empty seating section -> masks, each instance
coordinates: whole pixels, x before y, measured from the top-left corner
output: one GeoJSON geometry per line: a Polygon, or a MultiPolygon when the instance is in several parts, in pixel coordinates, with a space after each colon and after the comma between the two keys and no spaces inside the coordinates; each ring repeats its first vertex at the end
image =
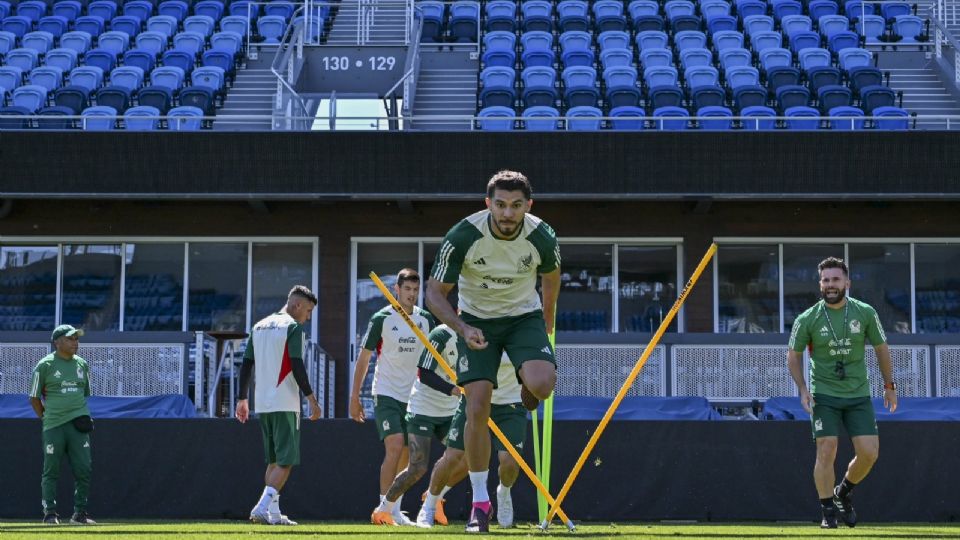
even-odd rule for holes
{"type": "Polygon", "coordinates": [[[862,1],[808,0],[490,0],[483,2],[456,0],[451,4],[427,0],[418,2],[418,12],[424,23],[423,42],[479,42],[481,46],[477,128],[485,130],[710,129],[903,129],[909,114],[897,106],[902,97],[889,88],[888,79],[876,66],[876,57],[865,45],[879,42],[910,43],[924,40],[927,29],[910,4],[893,2],[876,5],[862,1]],[[886,115],[884,121],[866,119],[880,112],[886,115]],[[455,30],[453,20],[471,22],[455,30]]]}
{"type": "MultiPolygon", "coordinates": [[[[0,1],[0,125],[4,128],[77,128],[91,130],[122,128],[130,130],[164,129],[189,130],[201,128],[199,117],[215,115],[232,81],[246,42],[279,43],[293,19],[297,4],[284,0],[270,0],[255,3],[245,0],[31,0],[0,1]],[[14,118],[29,115],[51,116],[43,119],[14,118]],[[82,119],[54,119],[55,115],[77,116],[82,119]],[[174,116],[169,122],[149,117],[174,116]]],[[[317,6],[314,20],[318,22],[314,35],[319,38],[330,10],[328,6],[317,6]]]]}

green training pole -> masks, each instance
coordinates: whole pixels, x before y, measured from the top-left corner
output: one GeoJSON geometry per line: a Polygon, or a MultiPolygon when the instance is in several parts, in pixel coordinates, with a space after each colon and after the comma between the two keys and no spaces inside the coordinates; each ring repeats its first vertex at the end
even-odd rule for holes
{"type": "MultiPolygon", "coordinates": [[[[540,437],[538,424],[539,408],[531,411],[532,423],[533,446],[536,476],[542,483],[543,479],[541,464],[540,437]]],[[[547,502],[542,494],[538,491],[537,496],[539,520],[542,522],[545,518],[548,509],[547,502]]]]}
{"type": "MultiPolygon", "coordinates": [[[[543,432],[542,453],[542,474],[539,478],[549,492],[551,470],[552,436],[554,392],[544,402],[543,432]]],[[[555,355],[556,355],[555,336],[555,331],[548,336],[555,355]]],[[[540,521],[543,522],[546,517],[546,500],[543,501],[544,509],[540,516],[540,521]]]]}

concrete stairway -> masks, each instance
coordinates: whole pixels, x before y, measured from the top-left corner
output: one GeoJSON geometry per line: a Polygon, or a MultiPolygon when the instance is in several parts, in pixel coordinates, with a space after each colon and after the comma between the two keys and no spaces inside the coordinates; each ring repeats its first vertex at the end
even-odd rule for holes
{"type": "Polygon", "coordinates": [[[271,118],[277,86],[277,79],[269,69],[275,55],[275,47],[261,47],[257,60],[247,60],[245,65],[238,68],[233,86],[228,91],[222,108],[217,111],[217,116],[213,126],[213,130],[271,130],[271,118]],[[262,120],[256,119],[233,118],[248,115],[264,116],[262,120]]]}
{"type": "Polygon", "coordinates": [[[476,112],[479,61],[471,58],[470,52],[421,49],[421,61],[413,112],[415,119],[412,123],[412,128],[418,130],[431,130],[462,131],[471,129],[471,121],[430,119],[429,116],[475,116],[476,112]]]}
{"type": "Polygon", "coordinates": [[[358,43],[358,23],[361,12],[361,6],[370,24],[364,28],[362,36],[367,44],[401,43],[405,40],[406,22],[405,4],[399,0],[392,0],[379,2],[375,0],[364,0],[360,3],[356,0],[349,0],[339,4],[326,40],[327,45],[353,45],[358,43]]]}

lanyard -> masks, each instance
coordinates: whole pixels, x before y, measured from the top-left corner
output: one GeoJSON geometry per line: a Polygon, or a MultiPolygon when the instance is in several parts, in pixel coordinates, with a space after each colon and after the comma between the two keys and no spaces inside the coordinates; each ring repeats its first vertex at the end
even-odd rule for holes
{"type": "MultiPolygon", "coordinates": [[[[827,326],[837,347],[842,349],[846,347],[845,340],[841,342],[838,337],[832,325],[831,319],[827,310],[825,301],[822,301],[821,310],[826,320],[827,326]]],[[[848,319],[849,307],[850,303],[848,298],[844,308],[843,326],[845,338],[847,334],[848,319]]],[[[846,354],[842,354],[840,362],[845,364],[846,354]]]]}

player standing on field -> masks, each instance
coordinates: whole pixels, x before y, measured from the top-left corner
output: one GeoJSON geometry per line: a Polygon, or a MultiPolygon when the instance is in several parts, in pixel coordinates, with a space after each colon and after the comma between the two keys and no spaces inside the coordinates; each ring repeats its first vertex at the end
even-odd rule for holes
{"type": "Polygon", "coordinates": [[[265,474],[265,487],[259,500],[250,512],[250,520],[255,523],[278,525],[297,525],[281,512],[279,504],[280,493],[289,477],[293,466],[300,463],[300,423],[301,405],[300,390],[305,394],[310,406],[310,420],[318,420],[321,415],[321,408],[310,386],[303,360],[303,324],[309,319],[318,299],[307,287],[298,284],[289,292],[286,304],[280,311],[263,319],[254,325],[247,344],[240,373],[239,394],[235,415],[242,424],[249,419],[248,393],[251,373],[255,370],[255,409],[260,423],[267,466],[265,474]]]}
{"type": "Polygon", "coordinates": [[[486,209],[469,216],[449,230],[440,246],[427,286],[426,304],[433,314],[463,337],[469,348],[466,360],[458,365],[458,382],[467,390],[465,448],[473,494],[473,508],[466,532],[487,532],[492,508],[486,486],[490,456],[490,441],[486,426],[490,413],[491,397],[496,381],[502,353],[507,352],[522,383],[521,397],[526,408],[532,410],[552,393],[556,380],[556,369],[553,349],[548,340],[548,333],[552,332],[556,305],[560,286],[560,260],[558,244],[553,229],[543,221],[529,213],[533,203],[530,183],[522,173],[500,170],[487,184],[486,209]],[[447,301],[447,294],[457,285],[459,317],[447,301]],[[537,275],[542,279],[543,303],[536,289],[537,275]]]}
{"type": "MultiPolygon", "coordinates": [[[[391,516],[397,500],[427,472],[432,436],[443,442],[446,437],[457,408],[460,390],[437,363],[430,351],[423,349],[418,366],[419,375],[413,386],[407,409],[406,420],[409,454],[409,464],[393,481],[386,494],[385,498],[374,511],[370,521],[376,524],[396,524],[391,516]]],[[[466,346],[455,332],[444,324],[429,332],[429,341],[453,370],[460,359],[466,355],[466,346]]]]}
{"type": "Polygon", "coordinates": [[[848,268],[843,260],[831,257],[819,263],[819,281],[822,300],[798,316],[794,323],[789,341],[788,364],[791,375],[799,390],[802,406],[811,416],[812,429],[817,451],[814,478],[822,510],[821,528],[837,528],[837,510],[844,521],[850,527],[855,526],[857,519],[850,492],[867,476],[878,457],[879,439],[865,361],[865,345],[867,341],[874,347],[884,383],[884,404],[892,413],[897,407],[896,385],[893,380],[890,355],[884,331],[874,307],[846,295],[850,285],[848,268]],[[842,483],[834,487],[835,478],[834,469],[840,424],[844,426],[854,446],[855,456],[849,464],[842,483]],[[802,351],[810,346],[810,389],[805,385],[802,365],[802,351]]]}
{"type": "MultiPolygon", "coordinates": [[[[377,430],[385,448],[385,456],[380,468],[379,485],[379,502],[383,503],[389,488],[397,474],[407,467],[408,459],[405,419],[408,401],[417,373],[417,367],[423,347],[419,340],[401,316],[392,306],[387,305],[371,317],[358,355],[349,405],[351,418],[362,423],[365,419],[360,397],[360,390],[367,373],[370,359],[374,351],[378,354],[373,380],[374,416],[377,430]]],[[[432,316],[416,305],[419,295],[421,280],[419,273],[406,267],[398,273],[394,294],[404,310],[425,334],[430,332],[434,325],[432,316]]],[[[392,511],[392,518],[396,524],[413,525],[412,521],[401,513],[401,500],[397,499],[392,511]]]]}

